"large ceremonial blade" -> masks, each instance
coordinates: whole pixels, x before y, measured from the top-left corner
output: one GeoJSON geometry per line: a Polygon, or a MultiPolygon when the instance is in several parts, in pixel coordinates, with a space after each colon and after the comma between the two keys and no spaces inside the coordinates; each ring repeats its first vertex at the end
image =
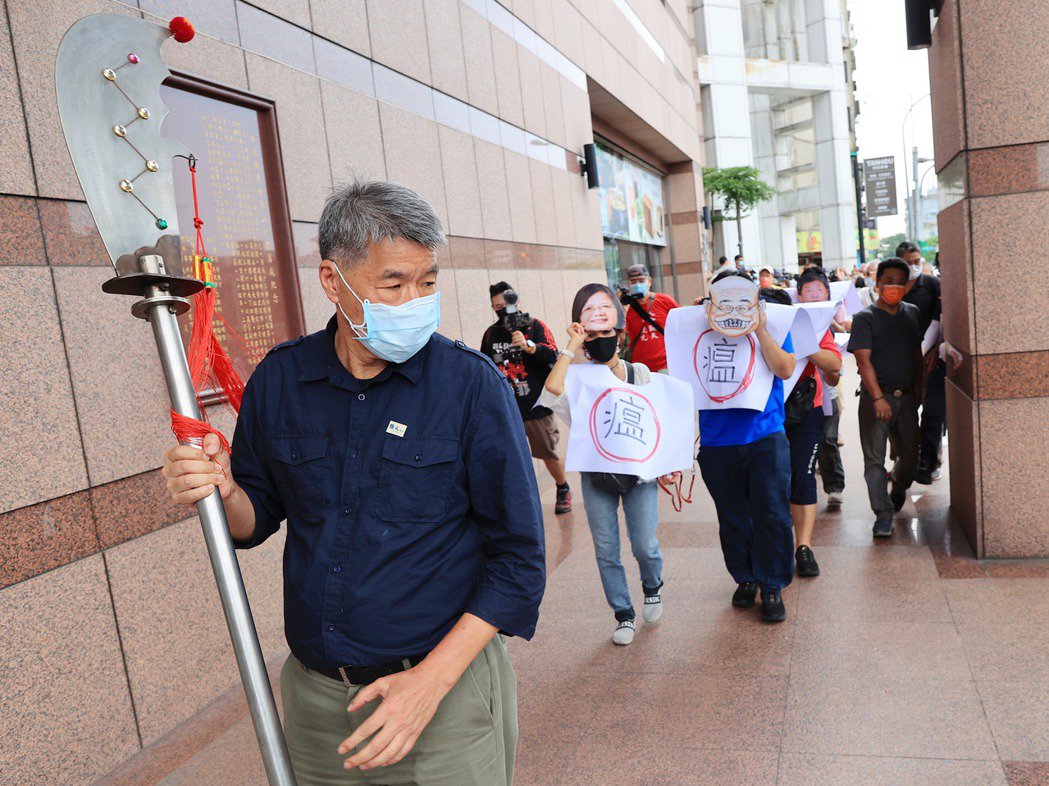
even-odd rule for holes
{"type": "MultiPolygon", "coordinates": [[[[108,292],[141,296],[131,313],[151,322],[173,410],[197,420],[200,414],[176,317],[190,307],[184,297],[204,287],[201,281],[181,276],[181,258],[172,178],[173,156],[189,153],[180,143],[161,137],[160,125],[167,112],[159,97],[160,84],[169,74],[159,50],[171,32],[155,24],[125,15],[102,14],[82,18],[69,29],[60,44],[56,66],[56,83],[60,117],[72,160],[89,206],[118,274],[102,286],[108,292]]],[[[295,780],[219,492],[214,492],[196,505],[269,783],[275,786],[294,786],[295,780]]]]}

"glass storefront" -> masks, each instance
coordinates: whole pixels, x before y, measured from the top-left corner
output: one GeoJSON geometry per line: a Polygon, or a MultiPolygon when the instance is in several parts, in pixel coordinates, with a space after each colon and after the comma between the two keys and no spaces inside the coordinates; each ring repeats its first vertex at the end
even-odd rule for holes
{"type": "Polygon", "coordinates": [[[654,290],[666,292],[662,267],[663,261],[663,249],[667,246],[669,230],[665,204],[665,178],[603,140],[598,140],[597,149],[599,180],[599,197],[606,272],[609,285],[625,284],[627,268],[641,263],[648,268],[652,276],[654,290]]]}

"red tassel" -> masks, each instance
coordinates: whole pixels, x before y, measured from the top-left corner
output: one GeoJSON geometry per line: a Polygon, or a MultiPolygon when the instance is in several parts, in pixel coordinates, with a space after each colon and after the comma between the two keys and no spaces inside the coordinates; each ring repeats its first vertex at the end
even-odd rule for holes
{"type": "Polygon", "coordinates": [[[172,430],[180,443],[203,448],[203,438],[208,434],[215,434],[219,439],[222,449],[228,453],[232,451],[230,446],[223,434],[208,423],[181,415],[171,409],[172,430]]]}
{"type": "Polygon", "coordinates": [[[168,26],[176,42],[181,43],[186,43],[193,39],[195,33],[195,29],[192,23],[184,17],[178,16],[171,19],[168,26]]]}

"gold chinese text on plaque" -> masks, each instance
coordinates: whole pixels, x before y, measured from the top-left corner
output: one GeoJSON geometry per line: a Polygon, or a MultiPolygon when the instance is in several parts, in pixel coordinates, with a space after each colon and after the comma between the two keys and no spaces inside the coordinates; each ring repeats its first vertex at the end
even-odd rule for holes
{"type": "MultiPolygon", "coordinates": [[[[217,310],[237,335],[233,334],[217,319],[214,332],[247,378],[270,347],[303,333],[303,321],[290,219],[288,211],[272,104],[233,91],[197,84],[177,77],[163,87],[160,94],[171,111],[164,125],[165,134],[183,142],[197,156],[197,185],[204,236],[209,258],[213,259],[217,286],[217,310]]],[[[186,275],[192,275],[194,246],[192,189],[187,165],[182,161],[174,167],[174,180],[186,275]]]]}

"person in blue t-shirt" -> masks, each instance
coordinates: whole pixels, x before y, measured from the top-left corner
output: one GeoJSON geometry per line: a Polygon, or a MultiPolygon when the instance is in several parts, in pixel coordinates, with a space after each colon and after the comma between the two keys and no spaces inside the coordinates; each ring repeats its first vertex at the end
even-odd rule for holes
{"type": "MultiPolygon", "coordinates": [[[[789,500],[791,473],[789,445],[784,430],[784,380],[791,376],[796,365],[789,334],[781,347],[765,328],[765,313],[761,309],[753,331],[765,362],[774,375],[771,393],[764,411],[738,408],[700,411],[700,448],[698,458],[702,476],[717,509],[721,543],[727,569],[738,585],[732,599],[733,607],[748,608],[754,606],[758,588],[762,596],[761,617],[768,622],[779,622],[787,618],[781,591],[791,582],[794,570],[794,541],[789,500]]],[[[712,286],[732,276],[746,277],[736,271],[726,271],[715,277],[712,286]]],[[[762,298],[776,303],[775,291],[762,291],[762,298]]]]}

